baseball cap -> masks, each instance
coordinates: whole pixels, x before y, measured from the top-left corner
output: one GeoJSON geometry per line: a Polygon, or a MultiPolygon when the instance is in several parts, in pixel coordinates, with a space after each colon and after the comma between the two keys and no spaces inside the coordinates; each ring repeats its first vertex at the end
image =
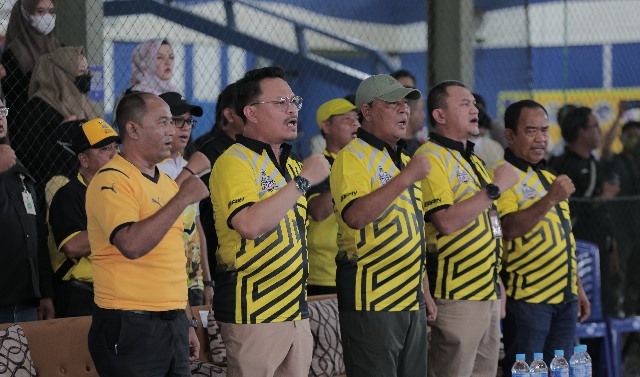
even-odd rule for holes
{"type": "Polygon", "coordinates": [[[186,113],[186,112],[190,111],[193,116],[199,117],[203,115],[203,109],[199,106],[193,105],[188,103],[184,97],[180,94],[176,92],[167,92],[159,95],[169,106],[171,112],[173,116],[179,116],[186,113]]]}
{"type": "Polygon", "coordinates": [[[71,148],[76,155],[90,148],[100,148],[115,142],[119,143],[120,139],[118,135],[112,127],[107,122],[100,118],[96,118],[80,124],[74,131],[71,148]]]}
{"type": "Polygon", "coordinates": [[[358,108],[363,104],[372,102],[373,100],[378,99],[388,102],[397,102],[404,98],[412,100],[420,99],[421,95],[420,91],[417,89],[404,87],[402,84],[391,76],[386,74],[380,74],[371,76],[361,82],[357,89],[355,101],[358,108]]]}
{"type": "Polygon", "coordinates": [[[330,117],[334,115],[339,115],[344,114],[350,111],[356,110],[355,105],[345,99],[341,98],[337,98],[326,102],[319,107],[316,114],[316,120],[319,127],[322,127],[322,122],[326,120],[330,117]]]}

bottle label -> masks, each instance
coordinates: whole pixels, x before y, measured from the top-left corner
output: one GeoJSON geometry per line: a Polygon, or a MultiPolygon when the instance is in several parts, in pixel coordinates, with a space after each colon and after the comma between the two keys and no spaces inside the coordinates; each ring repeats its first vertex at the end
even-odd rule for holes
{"type": "MultiPolygon", "coordinates": [[[[543,371],[535,371],[537,372],[532,372],[530,373],[530,377],[548,377],[548,373],[543,371]]],[[[568,377],[568,375],[566,376],[568,377]]]]}
{"type": "Polygon", "coordinates": [[[570,368],[572,377],[588,377],[586,365],[571,365],[570,368]]]}
{"type": "Polygon", "coordinates": [[[528,377],[531,375],[527,372],[512,372],[512,377],[528,377]]]}
{"type": "Polygon", "coordinates": [[[569,377],[569,370],[567,369],[560,369],[558,370],[552,370],[551,373],[551,377],[569,377]]]}

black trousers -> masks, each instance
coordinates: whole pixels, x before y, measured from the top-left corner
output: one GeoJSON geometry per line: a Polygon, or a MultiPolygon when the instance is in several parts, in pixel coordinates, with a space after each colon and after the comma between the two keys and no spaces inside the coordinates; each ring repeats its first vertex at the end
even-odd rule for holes
{"type": "Polygon", "coordinates": [[[57,282],[55,285],[55,296],[54,300],[55,312],[57,318],[84,316],[93,315],[94,299],[93,284],[73,279],[67,281],[57,282]]]}
{"type": "Polygon", "coordinates": [[[98,373],[102,377],[187,377],[191,375],[189,364],[189,325],[184,310],[175,310],[164,312],[154,312],[111,310],[94,307],[93,321],[88,336],[89,349],[98,373]]]}

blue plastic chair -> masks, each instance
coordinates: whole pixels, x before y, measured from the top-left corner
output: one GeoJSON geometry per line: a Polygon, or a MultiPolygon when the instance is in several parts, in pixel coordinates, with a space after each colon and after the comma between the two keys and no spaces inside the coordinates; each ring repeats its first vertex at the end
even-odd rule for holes
{"type": "Polygon", "coordinates": [[[604,350],[605,367],[607,372],[607,376],[614,376],[613,372],[614,368],[613,364],[608,325],[603,315],[600,292],[601,286],[600,264],[599,257],[599,250],[597,245],[590,242],[580,240],[576,240],[576,249],[577,271],[582,283],[583,287],[591,305],[591,313],[589,318],[582,324],[578,323],[576,330],[576,338],[601,338],[604,350]]]}
{"type": "Polygon", "coordinates": [[[614,360],[614,372],[613,377],[623,377],[622,368],[623,364],[622,359],[622,353],[624,346],[622,342],[622,334],[627,333],[640,333],[640,316],[634,316],[621,319],[615,319],[613,318],[609,319],[609,324],[610,338],[614,360]]]}

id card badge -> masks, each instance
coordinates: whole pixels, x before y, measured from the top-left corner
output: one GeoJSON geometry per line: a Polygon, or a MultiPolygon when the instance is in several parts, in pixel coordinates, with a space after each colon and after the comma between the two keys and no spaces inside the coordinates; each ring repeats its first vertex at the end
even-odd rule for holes
{"type": "Polygon", "coordinates": [[[35,207],[34,203],[33,198],[30,192],[27,192],[23,191],[22,193],[22,197],[23,201],[27,214],[34,215],[36,215],[35,207]]]}
{"type": "Polygon", "coordinates": [[[488,213],[490,221],[491,228],[492,234],[494,238],[502,238],[503,234],[500,221],[499,218],[498,211],[495,209],[490,209],[488,213]]]}

